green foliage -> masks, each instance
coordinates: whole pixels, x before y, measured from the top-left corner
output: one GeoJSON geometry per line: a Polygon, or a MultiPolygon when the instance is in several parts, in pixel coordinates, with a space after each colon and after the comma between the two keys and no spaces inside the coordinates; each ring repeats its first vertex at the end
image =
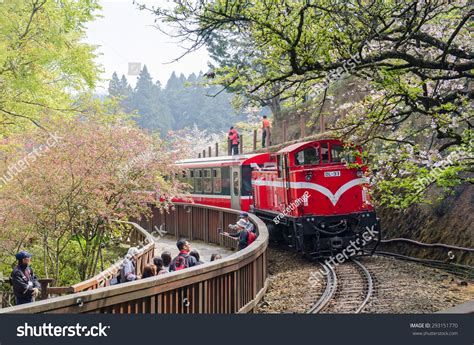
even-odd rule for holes
{"type": "Polygon", "coordinates": [[[95,56],[93,47],[82,42],[85,36],[85,24],[94,19],[94,13],[99,7],[97,0],[66,0],[58,1],[36,0],[16,0],[0,2],[0,139],[13,132],[20,131],[34,124],[40,124],[45,114],[60,116],[58,112],[74,111],[73,102],[70,91],[80,92],[94,85],[99,71],[93,60],[95,56]]]}

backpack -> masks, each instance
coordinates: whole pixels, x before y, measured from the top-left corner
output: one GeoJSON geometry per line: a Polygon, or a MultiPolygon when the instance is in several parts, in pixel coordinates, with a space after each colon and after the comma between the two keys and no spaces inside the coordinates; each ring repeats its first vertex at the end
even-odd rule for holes
{"type": "Polygon", "coordinates": [[[256,235],[254,232],[247,230],[246,230],[248,235],[247,240],[247,246],[254,242],[257,236],[256,235]]]}
{"type": "Polygon", "coordinates": [[[181,270],[189,267],[188,261],[186,256],[179,254],[175,259],[174,265],[175,269],[175,271],[181,270]]]}

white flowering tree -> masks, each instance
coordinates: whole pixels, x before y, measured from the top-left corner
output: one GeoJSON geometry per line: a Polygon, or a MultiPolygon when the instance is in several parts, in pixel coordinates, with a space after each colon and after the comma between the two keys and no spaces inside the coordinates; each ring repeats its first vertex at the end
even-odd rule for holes
{"type": "MultiPolygon", "coordinates": [[[[369,84],[371,92],[360,102],[344,105],[350,113],[331,129],[347,141],[364,145],[369,163],[377,172],[378,199],[382,204],[398,207],[405,207],[414,202],[425,201],[425,189],[436,183],[450,191],[455,184],[463,182],[472,183],[472,100],[474,96],[470,82],[474,65],[474,56],[468,24],[472,21],[473,11],[467,0],[397,1],[375,0],[370,2],[354,0],[264,1],[243,2],[238,0],[220,1],[195,1],[188,0],[170,8],[154,9],[155,15],[178,27],[174,33],[190,43],[190,51],[205,45],[213,45],[216,36],[228,43],[238,40],[251,40],[253,52],[251,64],[237,62],[221,66],[212,72],[229,88],[241,86],[249,93],[258,94],[278,84],[277,92],[266,98],[291,96],[297,98],[320,89],[318,85],[337,80],[349,73],[358,79],[359,84],[369,84]]],[[[232,55],[235,50],[234,44],[220,44],[221,55],[232,55]]]]}

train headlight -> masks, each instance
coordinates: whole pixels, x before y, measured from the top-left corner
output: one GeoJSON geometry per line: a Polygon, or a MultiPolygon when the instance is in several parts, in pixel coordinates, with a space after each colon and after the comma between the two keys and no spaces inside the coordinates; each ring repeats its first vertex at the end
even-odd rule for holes
{"type": "Polygon", "coordinates": [[[363,177],[363,175],[364,175],[362,170],[357,170],[357,177],[363,177]]]}
{"type": "Polygon", "coordinates": [[[306,181],[311,181],[312,177],[312,173],[311,172],[307,174],[306,175],[305,177],[306,181]]]}

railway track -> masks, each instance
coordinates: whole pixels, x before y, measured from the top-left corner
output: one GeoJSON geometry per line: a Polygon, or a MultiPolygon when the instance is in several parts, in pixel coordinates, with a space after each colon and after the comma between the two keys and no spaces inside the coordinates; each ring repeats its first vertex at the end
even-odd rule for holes
{"type": "Polygon", "coordinates": [[[365,307],[369,301],[373,293],[373,282],[372,277],[369,271],[363,264],[356,260],[351,260],[334,268],[330,265],[326,264],[321,264],[325,273],[326,281],[326,286],[320,298],[310,309],[307,313],[360,313],[365,307]]]}

